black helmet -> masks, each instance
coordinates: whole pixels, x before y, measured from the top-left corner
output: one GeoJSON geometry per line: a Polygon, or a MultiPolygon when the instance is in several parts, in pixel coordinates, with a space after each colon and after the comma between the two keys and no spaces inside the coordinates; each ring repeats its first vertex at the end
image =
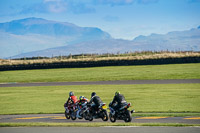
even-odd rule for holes
{"type": "Polygon", "coordinates": [[[91,98],[94,96],[96,96],[96,94],[97,93],[93,92],[92,91],[91,98]]]}
{"type": "Polygon", "coordinates": [[[69,96],[74,96],[74,92],[72,90],[69,94],[69,96]]]}
{"type": "Polygon", "coordinates": [[[115,96],[119,95],[120,93],[121,92],[117,91],[115,92],[115,96]]]}

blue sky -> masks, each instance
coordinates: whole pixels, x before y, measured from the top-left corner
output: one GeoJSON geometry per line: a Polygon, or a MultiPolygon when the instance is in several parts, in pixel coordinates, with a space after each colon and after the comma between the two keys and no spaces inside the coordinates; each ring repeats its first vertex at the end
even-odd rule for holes
{"type": "Polygon", "coordinates": [[[17,19],[20,19],[28,17],[37,17],[46,19],[51,20],[74,23],[79,26],[86,27],[97,27],[111,34],[112,37],[117,38],[128,39],[132,40],[139,35],[149,35],[152,33],[164,34],[171,31],[177,31],[186,30],[200,26],[200,0],[0,0],[0,22],[5,22],[17,19]]]}

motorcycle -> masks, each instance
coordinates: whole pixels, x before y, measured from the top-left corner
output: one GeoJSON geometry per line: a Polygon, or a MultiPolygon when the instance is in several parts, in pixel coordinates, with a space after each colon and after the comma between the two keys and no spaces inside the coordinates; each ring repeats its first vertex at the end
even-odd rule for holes
{"type": "Polygon", "coordinates": [[[131,105],[131,103],[124,103],[121,108],[120,107],[118,111],[116,111],[112,108],[114,107],[110,105],[112,104],[110,102],[109,107],[110,111],[109,116],[111,122],[115,122],[117,120],[124,120],[126,122],[131,122],[132,118],[131,114],[135,111],[133,110],[129,111],[128,109],[131,105]]]}
{"type": "Polygon", "coordinates": [[[82,102],[81,105],[78,105],[77,118],[81,119],[85,118],[85,115],[87,107],[88,102],[86,100],[83,104],[82,102]]]}
{"type": "Polygon", "coordinates": [[[65,109],[65,115],[66,119],[70,119],[71,117],[72,120],[76,120],[76,116],[77,108],[74,104],[68,104],[67,109],[65,109]]]}
{"type": "Polygon", "coordinates": [[[101,103],[97,109],[96,109],[94,114],[92,111],[92,106],[91,105],[87,105],[87,107],[85,111],[84,116],[85,120],[93,121],[91,120],[96,119],[100,118],[104,121],[107,121],[108,119],[108,114],[106,108],[107,110],[107,107],[105,103],[101,103]]]}

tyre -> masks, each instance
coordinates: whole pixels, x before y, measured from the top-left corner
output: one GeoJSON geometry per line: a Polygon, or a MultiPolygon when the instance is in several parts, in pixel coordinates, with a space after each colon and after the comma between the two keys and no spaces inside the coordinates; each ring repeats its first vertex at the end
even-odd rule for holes
{"type": "Polygon", "coordinates": [[[89,121],[93,121],[93,117],[92,114],[87,115],[89,116],[88,119],[89,121]]]}
{"type": "Polygon", "coordinates": [[[124,119],[125,122],[131,122],[132,118],[131,113],[129,110],[126,110],[125,114],[126,113],[125,117],[126,116],[124,119]]]}
{"type": "Polygon", "coordinates": [[[89,121],[93,121],[93,116],[91,112],[87,112],[87,118],[89,121]]]}
{"type": "Polygon", "coordinates": [[[116,119],[115,115],[113,115],[109,114],[110,121],[114,123],[116,120],[116,119]]]}
{"type": "Polygon", "coordinates": [[[74,110],[71,114],[71,118],[72,120],[76,120],[76,112],[74,110]]]}
{"type": "Polygon", "coordinates": [[[77,118],[82,119],[83,119],[83,113],[82,116],[80,111],[79,114],[80,117],[77,118]]]}
{"type": "Polygon", "coordinates": [[[85,120],[89,120],[89,113],[86,111],[83,115],[83,116],[85,120]]]}
{"type": "Polygon", "coordinates": [[[108,114],[106,110],[105,109],[102,113],[102,119],[103,121],[107,121],[108,119],[108,114]]]}
{"type": "Polygon", "coordinates": [[[65,115],[66,119],[70,119],[70,114],[65,111],[65,115]]]}

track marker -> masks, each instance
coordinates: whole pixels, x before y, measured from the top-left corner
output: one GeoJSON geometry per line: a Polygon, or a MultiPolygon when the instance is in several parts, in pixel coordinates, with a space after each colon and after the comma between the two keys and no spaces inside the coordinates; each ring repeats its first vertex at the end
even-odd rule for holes
{"type": "Polygon", "coordinates": [[[192,117],[190,118],[185,118],[183,119],[194,120],[199,120],[200,118],[200,117],[192,117]]]}
{"type": "Polygon", "coordinates": [[[66,119],[66,117],[53,117],[55,118],[50,118],[53,119],[66,119]]]}
{"type": "Polygon", "coordinates": [[[16,119],[23,120],[30,119],[34,119],[47,118],[45,117],[25,117],[21,118],[14,118],[16,119]]]}
{"type": "Polygon", "coordinates": [[[138,118],[135,119],[158,119],[169,118],[167,117],[142,117],[138,118]]]}
{"type": "Polygon", "coordinates": [[[48,118],[54,118],[59,116],[44,116],[42,117],[28,117],[16,118],[14,119],[21,120],[26,120],[31,119],[35,119],[48,118]]]}

